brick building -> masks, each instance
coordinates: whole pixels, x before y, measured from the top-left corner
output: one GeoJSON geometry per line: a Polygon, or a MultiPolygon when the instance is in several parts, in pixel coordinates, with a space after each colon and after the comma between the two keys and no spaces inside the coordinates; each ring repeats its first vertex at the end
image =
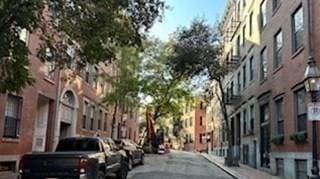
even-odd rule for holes
{"type": "Polygon", "coordinates": [[[205,105],[203,101],[199,98],[197,98],[194,103],[190,103],[186,105],[184,109],[182,118],[184,130],[185,135],[184,150],[193,151],[203,151],[207,150],[207,142],[206,121],[206,114],[205,105]]]}
{"type": "MultiPolygon", "coordinates": [[[[53,63],[48,62],[44,63],[39,60],[36,56],[37,50],[39,46],[40,40],[37,34],[28,34],[26,31],[22,36],[31,53],[29,54],[30,68],[30,72],[36,81],[32,86],[28,86],[19,93],[4,94],[0,95],[0,179],[4,173],[12,172],[16,172],[20,157],[24,154],[30,152],[37,152],[50,151],[54,150],[57,143],[61,138],[75,136],[92,136],[97,135],[110,137],[113,130],[113,138],[124,137],[136,141],[138,136],[137,115],[138,109],[133,109],[125,111],[119,109],[116,115],[116,121],[112,121],[113,110],[114,106],[102,103],[103,96],[112,89],[111,85],[104,82],[102,78],[103,74],[115,75],[116,69],[115,65],[102,63],[95,65],[87,65],[85,69],[78,71],[72,64],[68,69],[60,70],[56,69],[53,63]],[[125,119],[120,116],[128,116],[125,119]]],[[[70,57],[76,62],[77,56],[73,52],[75,47],[70,46],[67,50],[70,57]]]]}
{"type": "Polygon", "coordinates": [[[0,171],[15,171],[21,154],[33,151],[41,151],[48,150],[52,147],[51,143],[53,139],[53,125],[56,117],[55,112],[58,99],[57,98],[58,81],[57,71],[53,71],[50,76],[47,66],[36,57],[36,49],[39,45],[38,35],[25,33],[23,40],[30,49],[29,62],[30,60],[30,72],[37,82],[32,86],[28,86],[19,93],[0,95],[0,171]]]}
{"type": "MultiPolygon", "coordinates": [[[[313,55],[318,65],[320,61],[320,55],[316,48],[320,40],[318,31],[320,27],[319,16],[320,2],[315,0],[239,0],[233,1],[229,0],[221,26],[223,30],[223,37],[225,46],[222,60],[227,66],[230,72],[225,76],[224,84],[227,100],[229,118],[232,134],[232,149],[234,157],[239,159],[241,163],[260,169],[285,178],[303,178],[310,174],[312,156],[311,151],[312,147],[311,122],[307,120],[307,114],[306,105],[309,101],[309,97],[304,88],[303,79],[308,57],[313,55]]],[[[225,145],[214,148],[215,153],[219,155],[225,155],[227,141],[221,139],[217,142],[225,145]]],[[[221,126],[222,133],[225,132],[221,126]]]]}

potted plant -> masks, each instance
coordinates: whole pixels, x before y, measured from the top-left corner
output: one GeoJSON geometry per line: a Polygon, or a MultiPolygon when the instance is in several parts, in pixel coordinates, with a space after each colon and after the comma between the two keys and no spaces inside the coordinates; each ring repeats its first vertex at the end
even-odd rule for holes
{"type": "Polygon", "coordinates": [[[301,132],[296,132],[291,135],[290,136],[290,140],[296,141],[294,142],[296,143],[302,143],[306,142],[307,136],[307,131],[299,131],[301,132]]]}
{"type": "Polygon", "coordinates": [[[276,145],[280,145],[283,144],[284,140],[284,135],[276,135],[278,136],[274,136],[271,140],[272,143],[276,145]]]}

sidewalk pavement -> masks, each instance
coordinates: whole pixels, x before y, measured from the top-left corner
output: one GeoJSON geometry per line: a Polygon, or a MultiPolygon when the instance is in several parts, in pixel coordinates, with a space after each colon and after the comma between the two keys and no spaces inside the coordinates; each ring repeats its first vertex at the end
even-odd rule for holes
{"type": "Polygon", "coordinates": [[[235,178],[240,179],[281,179],[280,177],[274,176],[265,172],[255,169],[245,165],[240,164],[240,167],[228,167],[224,165],[224,158],[222,157],[218,157],[210,154],[202,153],[201,155],[209,161],[217,166],[223,170],[227,173],[231,175],[235,178]]]}

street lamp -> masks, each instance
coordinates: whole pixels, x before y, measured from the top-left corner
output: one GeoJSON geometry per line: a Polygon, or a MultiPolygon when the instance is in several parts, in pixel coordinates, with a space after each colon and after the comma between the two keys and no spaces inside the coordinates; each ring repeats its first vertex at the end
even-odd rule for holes
{"type": "MultiPolygon", "coordinates": [[[[313,58],[314,57],[309,57],[308,60],[308,64],[306,68],[304,79],[304,83],[305,85],[306,91],[310,93],[311,98],[311,102],[313,103],[317,102],[317,95],[320,91],[320,71],[315,62],[313,58]]],[[[317,145],[317,126],[316,120],[313,120],[312,123],[312,167],[311,171],[312,175],[309,177],[312,179],[320,179],[319,172],[318,162],[317,145]]]]}

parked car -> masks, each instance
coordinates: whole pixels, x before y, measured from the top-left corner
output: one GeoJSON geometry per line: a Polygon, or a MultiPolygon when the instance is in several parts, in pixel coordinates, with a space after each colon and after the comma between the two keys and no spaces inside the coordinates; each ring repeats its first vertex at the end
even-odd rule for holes
{"type": "Polygon", "coordinates": [[[120,140],[115,140],[115,142],[119,148],[125,150],[127,155],[128,155],[129,159],[128,160],[128,165],[130,171],[133,167],[134,166],[139,164],[143,165],[144,163],[144,151],[143,151],[141,146],[138,145],[132,141],[127,139],[118,139],[120,140]]]}
{"type": "Polygon", "coordinates": [[[117,148],[111,139],[103,139],[96,137],[74,137],[72,138],[67,138],[60,140],[55,152],[47,152],[27,154],[23,156],[20,162],[19,177],[21,179],[34,179],[57,178],[67,178],[90,179],[104,179],[107,174],[115,174],[118,179],[124,179],[127,177],[128,169],[128,159],[125,153],[117,148]]]}
{"type": "Polygon", "coordinates": [[[160,144],[158,147],[158,154],[165,154],[166,152],[166,148],[164,144],[160,144]]]}

